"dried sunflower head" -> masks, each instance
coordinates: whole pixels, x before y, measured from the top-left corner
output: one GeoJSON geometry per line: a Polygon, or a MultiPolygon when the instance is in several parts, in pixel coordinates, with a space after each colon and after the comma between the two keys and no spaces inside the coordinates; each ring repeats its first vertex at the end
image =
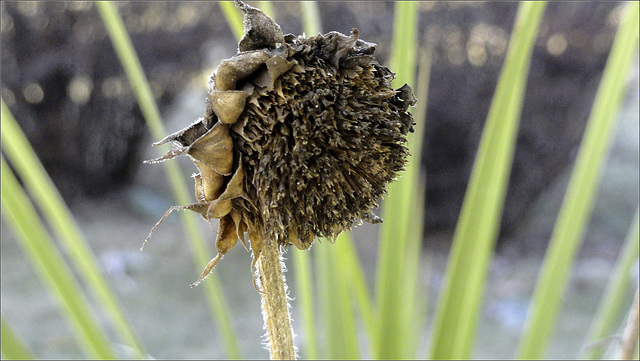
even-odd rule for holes
{"type": "Polygon", "coordinates": [[[355,28],[349,36],[336,32],[311,37],[284,35],[276,23],[259,10],[237,1],[238,7],[244,15],[245,34],[239,43],[237,55],[222,62],[211,77],[205,115],[186,128],[170,135],[155,145],[170,142],[175,146],[165,156],[147,162],[159,162],[181,155],[189,155],[201,173],[194,176],[197,204],[172,207],[154,229],[174,209],[187,209],[197,212],[206,220],[219,217],[220,225],[216,243],[218,254],[209,264],[196,284],[202,280],[239,239],[246,245],[243,235],[247,232],[256,262],[266,239],[284,246],[293,244],[300,249],[308,249],[316,237],[334,238],[342,231],[362,221],[381,222],[371,211],[386,192],[386,184],[392,181],[403,168],[407,160],[406,136],[413,128],[413,120],[408,110],[416,101],[408,84],[394,90],[389,86],[394,74],[376,61],[373,55],[376,45],[359,39],[359,32],[355,28]]]}

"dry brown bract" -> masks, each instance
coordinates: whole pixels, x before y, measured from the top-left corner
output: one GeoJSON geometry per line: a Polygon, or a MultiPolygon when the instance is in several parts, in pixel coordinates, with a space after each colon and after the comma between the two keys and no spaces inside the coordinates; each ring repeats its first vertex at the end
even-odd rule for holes
{"type": "Polygon", "coordinates": [[[216,244],[218,255],[212,259],[195,285],[207,276],[216,264],[240,239],[246,247],[244,232],[248,234],[255,264],[266,239],[277,241],[282,246],[293,244],[300,249],[308,249],[316,237],[327,237],[332,240],[342,231],[364,220],[375,223],[382,221],[371,212],[377,205],[376,201],[386,193],[386,185],[402,171],[407,159],[406,136],[413,128],[413,119],[407,111],[416,101],[408,84],[394,91],[389,85],[395,74],[376,62],[373,55],[376,45],[360,40],[358,29],[353,29],[350,36],[335,32],[309,37],[282,34],[279,26],[259,10],[237,1],[244,16],[245,36],[240,40],[237,54],[221,63],[211,78],[204,118],[154,144],[172,143],[175,147],[162,157],[149,161],[153,163],[167,160],[179,155],[188,155],[201,172],[194,176],[197,204],[172,207],[152,230],[174,209],[187,209],[197,212],[206,220],[219,217],[220,223],[216,244]]]}

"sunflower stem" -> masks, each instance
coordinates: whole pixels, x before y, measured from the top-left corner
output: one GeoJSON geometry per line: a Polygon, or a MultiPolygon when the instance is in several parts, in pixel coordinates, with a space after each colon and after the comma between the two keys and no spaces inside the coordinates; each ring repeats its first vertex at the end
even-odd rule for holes
{"type": "Polygon", "coordinates": [[[262,300],[262,310],[270,348],[270,355],[272,360],[294,360],[296,357],[293,341],[293,333],[291,323],[285,278],[283,272],[284,264],[281,259],[281,252],[278,243],[274,240],[267,240],[261,252],[258,262],[258,279],[262,300]]]}
{"type": "Polygon", "coordinates": [[[623,335],[621,344],[616,358],[620,360],[632,360],[638,344],[639,326],[639,291],[637,287],[634,300],[623,335]]]}

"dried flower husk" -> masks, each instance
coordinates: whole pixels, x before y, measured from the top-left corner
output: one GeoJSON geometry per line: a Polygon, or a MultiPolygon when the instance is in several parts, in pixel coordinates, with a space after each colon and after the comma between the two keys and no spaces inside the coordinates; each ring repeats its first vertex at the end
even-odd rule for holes
{"type": "Polygon", "coordinates": [[[175,209],[188,209],[199,213],[206,220],[221,219],[216,244],[218,254],[209,264],[196,284],[202,280],[239,239],[245,244],[244,233],[248,234],[255,263],[267,238],[283,246],[294,245],[300,249],[308,249],[318,236],[333,240],[340,232],[364,221],[382,222],[372,211],[386,191],[386,185],[397,177],[407,161],[406,135],[413,130],[413,119],[407,109],[417,102],[408,84],[394,90],[389,86],[394,74],[376,61],[373,55],[376,45],[359,39],[359,31],[354,28],[349,36],[336,32],[308,37],[282,34],[279,26],[259,10],[238,2],[244,17],[245,35],[240,41],[237,54],[222,62],[211,77],[205,115],[186,128],[170,135],[156,144],[172,142],[174,146],[165,156],[147,162],[163,161],[179,155],[188,155],[201,173],[194,176],[197,204],[172,207],[165,216],[175,209]]]}

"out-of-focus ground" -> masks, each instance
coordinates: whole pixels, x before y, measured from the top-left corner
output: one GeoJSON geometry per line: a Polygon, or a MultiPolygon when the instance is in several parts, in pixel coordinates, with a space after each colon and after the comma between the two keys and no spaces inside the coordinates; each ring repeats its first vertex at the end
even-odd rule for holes
{"type": "MultiPolygon", "coordinates": [[[[188,288],[202,270],[193,265],[189,247],[177,215],[172,215],[161,225],[143,252],[138,249],[151,227],[173,203],[165,178],[162,165],[143,165],[132,172],[131,181],[123,187],[97,198],[80,197],[71,208],[81,229],[109,279],[131,323],[152,358],[225,358],[224,342],[210,313],[201,288],[188,288]]],[[[575,358],[579,352],[638,202],[638,67],[637,63],[624,104],[620,113],[615,137],[603,176],[593,215],[569,283],[557,327],[547,354],[551,358],[575,358]]],[[[571,170],[570,166],[559,170],[559,176],[550,178],[549,184],[524,207],[524,216],[513,222],[513,229],[505,235],[492,263],[473,358],[512,358],[520,335],[548,238],[557,215],[571,170]]],[[[39,358],[83,358],[69,326],[62,317],[55,301],[42,285],[3,219],[1,247],[2,314],[32,348],[39,358]]],[[[249,267],[251,255],[238,246],[226,256],[214,272],[220,279],[232,313],[233,328],[239,333],[244,358],[268,358],[268,352],[262,345],[263,334],[259,295],[253,287],[249,267]]],[[[422,358],[426,356],[432,314],[444,276],[452,230],[426,232],[422,258],[421,279],[425,287],[424,307],[428,310],[428,323],[423,330],[422,358]]],[[[164,106],[162,113],[168,132],[176,131],[203,114],[206,87],[198,83],[189,83],[174,91],[173,99],[164,106]]],[[[353,235],[371,286],[374,278],[378,226],[366,224],[355,229],[353,235]]],[[[227,39],[208,43],[202,61],[210,66],[233,54],[236,45],[227,39]]],[[[292,298],[294,329],[301,335],[296,341],[304,358],[304,337],[296,299],[296,283],[293,263],[289,259],[287,276],[292,298]]],[[[149,159],[158,156],[158,150],[149,146],[154,140],[142,133],[139,159],[149,159]]],[[[212,246],[215,235],[198,215],[192,214],[212,246]]],[[[178,159],[186,177],[196,170],[188,159],[178,159]]],[[[371,25],[383,34],[390,33],[384,25],[371,25]]],[[[283,10],[284,22],[291,21],[291,12],[283,10]]],[[[361,19],[357,25],[363,35],[366,24],[361,19]]],[[[105,314],[98,313],[98,318],[106,325],[105,314]]],[[[127,357],[127,348],[121,348],[122,356],[127,357]]],[[[639,283],[636,268],[633,283],[639,283]]],[[[292,248],[286,257],[299,250],[292,248]]],[[[314,247],[332,246],[326,243],[314,247]]]]}

